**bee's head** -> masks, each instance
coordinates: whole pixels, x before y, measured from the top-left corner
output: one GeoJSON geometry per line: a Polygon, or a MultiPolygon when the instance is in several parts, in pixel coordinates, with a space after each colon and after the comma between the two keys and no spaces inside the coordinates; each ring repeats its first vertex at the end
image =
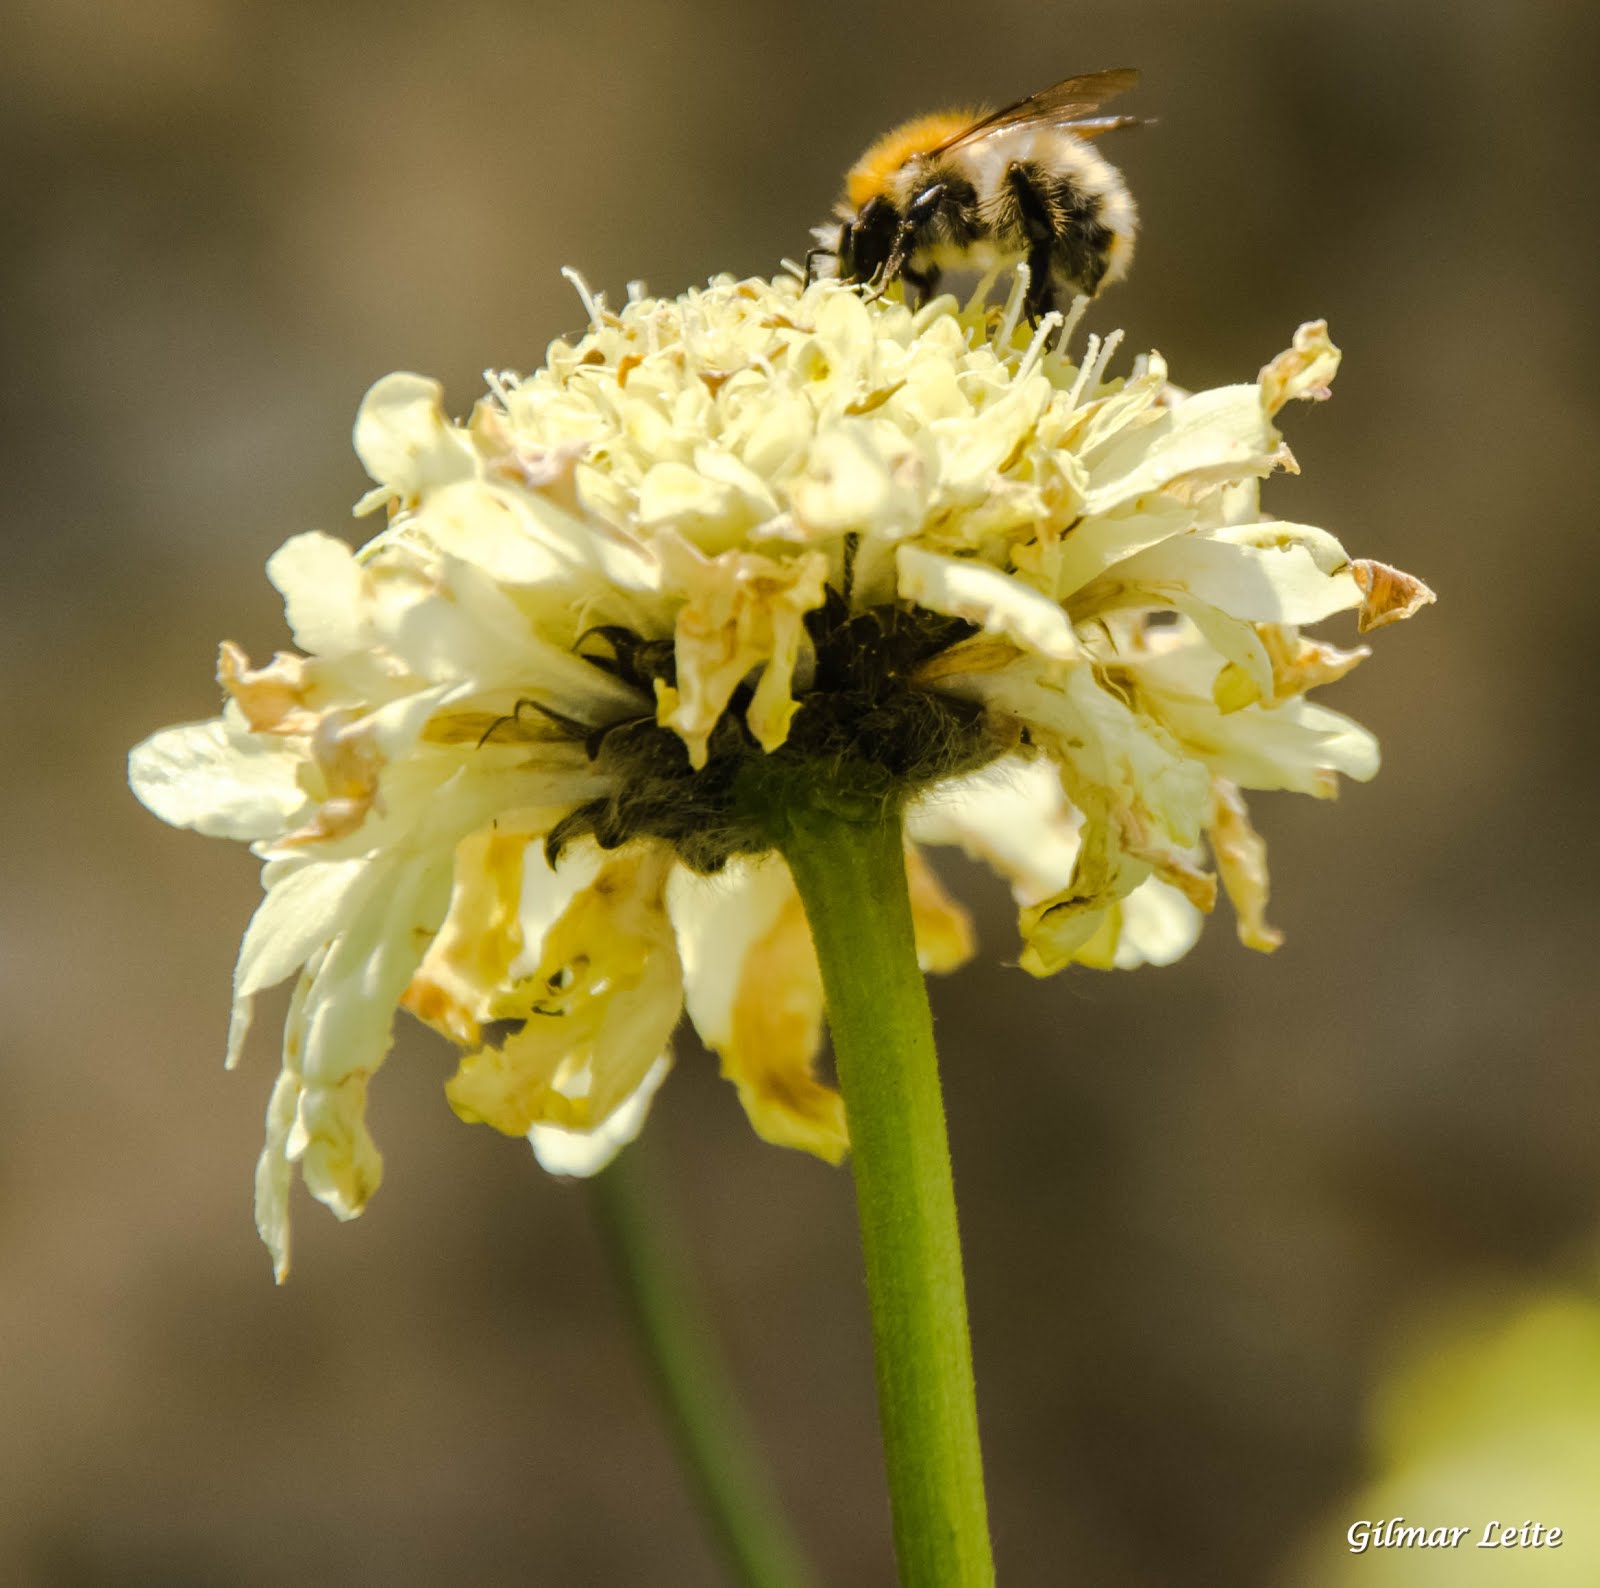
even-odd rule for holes
{"type": "Polygon", "coordinates": [[[838,253],[839,277],[845,280],[866,282],[876,277],[888,261],[901,227],[901,214],[891,199],[881,195],[869,200],[853,221],[842,229],[838,253]]]}

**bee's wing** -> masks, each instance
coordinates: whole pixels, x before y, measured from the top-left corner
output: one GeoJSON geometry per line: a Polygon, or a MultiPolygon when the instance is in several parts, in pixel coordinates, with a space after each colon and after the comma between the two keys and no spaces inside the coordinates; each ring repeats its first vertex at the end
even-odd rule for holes
{"type": "Polygon", "coordinates": [[[1092,116],[1092,112],[1136,85],[1139,73],[1134,68],[1119,68],[1068,78],[1027,98],[989,114],[929,152],[937,154],[1014,127],[1043,123],[1068,127],[1079,136],[1092,137],[1117,128],[1137,124],[1142,118],[1127,116],[1092,116]]]}

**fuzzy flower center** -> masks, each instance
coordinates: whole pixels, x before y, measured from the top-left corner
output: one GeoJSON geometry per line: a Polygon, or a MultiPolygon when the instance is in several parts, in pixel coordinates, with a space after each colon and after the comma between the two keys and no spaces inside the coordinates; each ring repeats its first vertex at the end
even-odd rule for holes
{"type": "MultiPolygon", "coordinates": [[[[847,593],[829,584],[822,603],[802,619],[815,662],[783,744],[768,752],[747,725],[760,683],[759,672],[740,680],[706,741],[702,765],[696,765],[682,737],[649,709],[597,723],[576,722],[524,698],[515,713],[492,724],[484,739],[506,743],[518,737],[576,739],[609,785],[606,793],[576,807],[547,833],[544,853],[553,868],[573,839],[591,834],[602,849],[613,850],[639,836],[665,840],[689,868],[704,875],[719,872],[735,855],[758,855],[773,848],[773,817],[795,799],[820,798],[846,816],[898,807],[927,786],[980,769],[1017,745],[1018,730],[971,698],[938,689],[932,681],[950,651],[979,632],[969,621],[891,602],[852,612],[847,593]]],[[[675,647],[614,624],[590,631],[579,653],[592,666],[658,700],[679,688],[675,647]]]]}

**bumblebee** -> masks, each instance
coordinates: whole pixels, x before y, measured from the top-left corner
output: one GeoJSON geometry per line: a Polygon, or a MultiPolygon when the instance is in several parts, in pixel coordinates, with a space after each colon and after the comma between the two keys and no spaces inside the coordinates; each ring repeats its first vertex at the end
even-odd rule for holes
{"type": "Polygon", "coordinates": [[[1099,115],[1101,107],[1136,84],[1138,72],[1124,68],[1073,77],[996,112],[946,112],[912,120],[880,137],[851,168],[833,222],[816,230],[819,245],[806,256],[806,279],[815,277],[817,259],[833,259],[837,279],[871,284],[878,293],[898,278],[918,302],[936,292],[944,269],[986,270],[1026,262],[1029,272],[1026,312],[1036,322],[1055,307],[1059,296],[1090,295],[1126,274],[1132,255],[1138,214],[1121,176],[1086,140],[1142,121],[1141,117],[1099,115]]]}

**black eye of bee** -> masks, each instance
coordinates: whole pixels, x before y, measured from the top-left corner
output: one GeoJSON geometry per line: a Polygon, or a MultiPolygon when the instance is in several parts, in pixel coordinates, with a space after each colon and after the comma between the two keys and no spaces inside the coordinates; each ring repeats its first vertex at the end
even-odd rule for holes
{"type": "MultiPolygon", "coordinates": [[[[615,780],[611,792],[573,809],[547,835],[544,849],[552,866],[572,839],[591,834],[602,849],[613,849],[640,835],[667,840],[691,869],[710,875],[738,853],[763,853],[772,847],[771,833],[749,799],[750,779],[814,778],[825,767],[830,785],[868,798],[900,799],[917,787],[979,767],[1007,749],[1006,729],[990,723],[980,703],[918,684],[914,674],[933,657],[976,632],[972,623],[892,603],[853,613],[844,595],[830,586],[822,605],[804,619],[815,657],[814,673],[782,747],[768,754],[756,743],[744,720],[759,678],[759,669],[740,684],[710,737],[704,767],[693,768],[684,741],[649,713],[598,724],[577,723],[536,707],[564,736],[584,745],[588,758],[615,780]]],[[[577,650],[590,664],[652,697],[656,680],[677,684],[673,644],[607,625],[582,635],[577,650]]]]}

